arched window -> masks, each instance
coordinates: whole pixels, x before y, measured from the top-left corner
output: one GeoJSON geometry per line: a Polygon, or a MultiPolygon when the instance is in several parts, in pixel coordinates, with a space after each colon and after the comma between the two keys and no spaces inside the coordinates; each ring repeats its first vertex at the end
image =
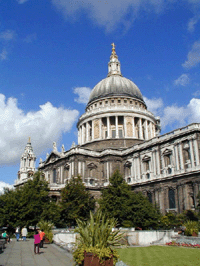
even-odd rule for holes
{"type": "Polygon", "coordinates": [[[175,191],[173,189],[169,189],[168,195],[169,197],[169,209],[172,209],[176,208],[175,197],[175,191]]]}

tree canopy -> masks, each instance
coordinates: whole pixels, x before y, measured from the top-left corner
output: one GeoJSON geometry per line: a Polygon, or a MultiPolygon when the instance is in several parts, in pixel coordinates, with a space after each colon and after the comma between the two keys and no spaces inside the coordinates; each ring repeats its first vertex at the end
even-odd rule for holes
{"type": "Polygon", "coordinates": [[[75,226],[76,224],[76,219],[86,220],[89,216],[90,215],[90,211],[93,211],[95,207],[95,200],[91,195],[86,189],[84,185],[80,176],[76,177],[74,177],[68,181],[68,182],[65,187],[61,190],[61,200],[60,204],[61,212],[61,222],[69,226],[75,226]]]}
{"type": "Polygon", "coordinates": [[[46,220],[50,220],[53,222],[55,222],[59,215],[56,204],[50,201],[49,194],[48,182],[46,182],[42,176],[41,172],[36,172],[32,180],[31,179],[22,186],[13,190],[5,189],[4,193],[0,197],[0,214],[1,212],[0,221],[0,226],[8,226],[14,228],[17,226],[23,227],[24,225],[29,226],[35,226],[41,219],[46,220]]]}
{"type": "Polygon", "coordinates": [[[124,181],[123,177],[117,169],[110,179],[110,183],[108,187],[102,190],[102,195],[99,201],[100,209],[109,217],[115,217],[118,221],[118,226],[129,227],[140,227],[143,229],[147,229],[150,227],[157,228],[159,223],[160,215],[159,211],[154,207],[142,193],[136,193],[132,191],[130,186],[124,181]]]}

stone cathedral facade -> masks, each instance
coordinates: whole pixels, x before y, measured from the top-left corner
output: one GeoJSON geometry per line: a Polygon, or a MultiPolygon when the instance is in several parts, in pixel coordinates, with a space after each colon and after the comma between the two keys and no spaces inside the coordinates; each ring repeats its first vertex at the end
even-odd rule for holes
{"type": "Polygon", "coordinates": [[[61,151],[57,150],[56,143],[53,144],[53,149],[50,155],[48,155],[45,161],[40,161],[39,168],[44,174],[50,185],[50,196],[55,197],[59,199],[61,189],[72,176],[80,175],[87,189],[96,197],[100,197],[100,191],[109,185],[109,178],[116,169],[119,169],[128,184],[131,185],[134,191],[140,191],[150,199],[148,200],[158,205],[163,214],[169,211],[180,213],[184,210],[197,208],[197,196],[200,189],[200,124],[191,124],[185,127],[177,129],[164,135],[160,135],[160,122],[159,117],[155,117],[154,114],[148,111],[142,95],[138,87],[130,80],[122,76],[120,63],[113,44],[112,51],[108,65],[108,76],[97,84],[92,91],[84,113],[79,119],[77,124],[78,132],[78,145],[73,144],[70,150],[65,151],[63,144],[61,151]]]}

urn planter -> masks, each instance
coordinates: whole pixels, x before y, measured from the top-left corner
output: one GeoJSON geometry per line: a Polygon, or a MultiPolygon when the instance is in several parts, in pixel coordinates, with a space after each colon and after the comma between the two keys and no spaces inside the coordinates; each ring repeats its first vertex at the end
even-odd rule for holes
{"type": "Polygon", "coordinates": [[[97,256],[92,253],[89,253],[85,252],[84,255],[84,266],[113,266],[113,258],[109,258],[101,261],[100,260],[97,256]]]}

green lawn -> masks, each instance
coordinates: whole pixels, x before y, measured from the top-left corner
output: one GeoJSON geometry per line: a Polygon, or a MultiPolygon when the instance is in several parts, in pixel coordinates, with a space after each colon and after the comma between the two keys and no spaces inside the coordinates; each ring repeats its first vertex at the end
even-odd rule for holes
{"type": "Polygon", "coordinates": [[[193,266],[198,265],[200,266],[200,248],[186,248],[182,247],[160,246],[150,246],[148,247],[135,247],[118,249],[119,254],[120,256],[120,260],[124,261],[127,265],[132,266],[165,266],[193,266]]]}

